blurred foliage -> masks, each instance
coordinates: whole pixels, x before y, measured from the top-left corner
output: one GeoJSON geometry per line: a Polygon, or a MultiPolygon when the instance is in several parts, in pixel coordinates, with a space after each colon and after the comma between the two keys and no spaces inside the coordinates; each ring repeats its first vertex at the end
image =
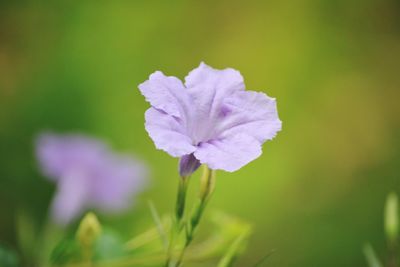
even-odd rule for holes
{"type": "Polygon", "coordinates": [[[18,256],[16,252],[2,245],[0,245],[0,266],[5,267],[18,267],[20,263],[19,260],[18,256]]]}
{"type": "Polygon", "coordinates": [[[366,259],[367,262],[369,267],[383,267],[382,263],[381,263],[371,245],[370,244],[366,244],[364,248],[364,252],[366,259]]]}
{"type": "Polygon", "coordinates": [[[398,228],[399,214],[398,199],[397,194],[392,192],[387,197],[385,205],[384,222],[387,244],[387,259],[385,259],[385,265],[383,265],[373,249],[372,245],[368,244],[364,246],[364,253],[369,267],[380,267],[384,266],[391,267],[396,267],[400,265],[399,258],[400,260],[399,243],[398,228]]]}
{"type": "MultiPolygon", "coordinates": [[[[52,251],[50,259],[50,263],[46,262],[38,264],[38,266],[70,267],[84,267],[92,264],[96,266],[103,267],[146,266],[162,266],[165,262],[166,252],[166,248],[162,245],[161,238],[155,227],[134,237],[130,240],[125,241],[114,231],[108,227],[102,226],[103,231],[97,232],[95,240],[90,237],[90,244],[86,242],[82,243],[82,227],[88,223],[88,214],[82,220],[78,229],[76,235],[69,234],[65,235],[52,251]]],[[[192,266],[205,266],[209,261],[214,262],[216,258],[223,256],[218,264],[219,267],[225,267],[234,266],[235,259],[244,251],[251,231],[251,226],[247,223],[231,216],[216,211],[212,216],[212,227],[209,227],[208,235],[197,242],[187,250],[187,254],[185,258],[185,264],[192,266]]],[[[164,220],[163,226],[167,231],[168,235],[171,230],[171,220],[164,220]]],[[[84,236],[84,240],[88,240],[87,230],[84,236]]],[[[178,255],[179,250],[175,249],[174,254],[178,255]]]]}
{"type": "MultiPolygon", "coordinates": [[[[152,198],[162,214],[172,209],[177,181],[177,160],[156,149],[144,130],[143,115],[148,105],[135,87],[157,69],[182,78],[202,60],[216,68],[231,67],[241,70],[248,89],[264,91],[277,99],[283,130],[275,140],[266,144],[263,156],[236,173],[219,173],[211,206],[254,222],[255,227],[248,251],[240,261],[240,266],[248,266],[273,249],[277,252],[267,260],[270,266],[364,266],[365,262],[359,248],[368,238],[379,254],[386,247],[382,232],[382,200],[388,191],[399,191],[400,141],[400,106],[398,102],[400,95],[400,5],[398,0],[375,0],[227,1],[141,1],[78,1],[17,0],[0,2],[0,240],[17,248],[16,210],[29,210],[30,224],[37,226],[44,224],[54,188],[37,171],[33,148],[33,140],[41,130],[48,129],[63,132],[79,131],[106,139],[118,150],[135,153],[149,163],[152,169],[152,186],[142,199],[152,198]]],[[[136,234],[152,220],[144,201],[139,201],[131,211],[123,216],[108,217],[100,215],[100,219],[126,235],[136,234]]],[[[200,234],[208,230],[206,226],[199,229],[200,234]]]]}

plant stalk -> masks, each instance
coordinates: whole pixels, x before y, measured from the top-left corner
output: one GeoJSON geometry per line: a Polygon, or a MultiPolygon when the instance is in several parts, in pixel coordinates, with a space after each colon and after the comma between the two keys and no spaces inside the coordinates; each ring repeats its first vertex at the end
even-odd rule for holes
{"type": "Polygon", "coordinates": [[[185,239],[184,247],[182,249],[175,266],[180,267],[182,263],[186,250],[192,242],[194,235],[202,217],[207,204],[211,197],[214,191],[215,185],[216,174],[215,170],[210,170],[205,164],[203,170],[203,174],[201,178],[201,181],[199,198],[194,207],[192,213],[190,220],[186,226],[185,239]]]}

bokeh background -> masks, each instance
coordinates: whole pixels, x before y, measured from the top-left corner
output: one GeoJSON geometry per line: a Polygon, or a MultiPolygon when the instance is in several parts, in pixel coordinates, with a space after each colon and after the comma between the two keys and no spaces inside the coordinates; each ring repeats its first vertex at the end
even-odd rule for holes
{"type": "Polygon", "coordinates": [[[106,140],[118,151],[131,152],[146,161],[151,169],[151,184],[130,212],[123,216],[103,219],[128,234],[151,222],[146,200],[151,198],[162,214],[172,210],[175,196],[177,160],[156,149],[144,129],[144,111],[149,107],[136,88],[156,69],[182,78],[202,60],[216,68],[232,67],[242,72],[248,89],[262,91],[277,98],[283,129],[274,141],[266,143],[262,157],[234,173],[219,173],[216,193],[210,205],[211,209],[223,210],[252,222],[255,228],[247,251],[238,266],[248,266],[274,248],[268,266],[366,266],[361,249],[365,241],[371,241],[379,253],[384,255],[385,247],[382,217],[385,195],[392,190],[400,193],[400,103],[400,2],[395,0],[334,1],[324,0],[278,1],[0,1],[0,240],[16,247],[15,218],[17,211],[23,209],[32,217],[31,225],[39,225],[46,220],[46,212],[55,187],[38,172],[32,141],[43,130],[86,133],[106,140]]]}

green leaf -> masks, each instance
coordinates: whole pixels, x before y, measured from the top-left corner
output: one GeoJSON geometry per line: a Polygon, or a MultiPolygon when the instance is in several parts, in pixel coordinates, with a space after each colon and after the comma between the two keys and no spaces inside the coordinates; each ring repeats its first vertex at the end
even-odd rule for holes
{"type": "Polygon", "coordinates": [[[0,266],[5,267],[16,267],[20,266],[19,264],[19,260],[18,256],[16,252],[4,246],[0,245],[0,266]]]}
{"type": "Polygon", "coordinates": [[[246,238],[247,240],[248,234],[246,233],[242,233],[241,235],[237,237],[229,248],[227,252],[218,264],[218,267],[228,267],[232,266],[238,255],[238,254],[242,252],[245,246],[246,238]]]}
{"type": "Polygon", "coordinates": [[[166,234],[166,232],[162,223],[158,212],[153,203],[154,202],[149,201],[148,203],[152,216],[153,219],[156,225],[158,233],[159,233],[161,239],[165,250],[169,249],[168,248],[168,240],[166,234]]]}
{"type": "Polygon", "coordinates": [[[37,248],[37,241],[36,243],[37,237],[37,229],[34,228],[33,220],[30,215],[22,210],[18,210],[16,217],[17,236],[19,248],[20,248],[23,258],[29,261],[34,261],[35,256],[35,252],[37,248]]]}
{"type": "Polygon", "coordinates": [[[214,221],[221,226],[225,225],[224,226],[223,231],[224,236],[228,241],[230,236],[234,236],[234,238],[231,242],[231,244],[223,257],[218,264],[218,267],[231,267],[238,256],[238,255],[242,253],[246,247],[248,239],[251,233],[251,228],[250,224],[244,222],[232,217],[226,215],[221,213],[219,213],[214,215],[214,221]]]}
{"type": "MultiPolygon", "coordinates": [[[[93,245],[93,259],[95,262],[113,260],[126,255],[127,253],[125,250],[124,243],[118,235],[110,229],[104,228],[102,232],[95,241],[93,245]]],[[[78,262],[82,262],[82,248],[74,236],[72,235],[65,238],[56,245],[51,254],[50,262],[55,265],[63,265],[67,263],[78,262]]]]}
{"type": "Polygon", "coordinates": [[[275,251],[273,250],[271,251],[261,258],[253,267],[261,267],[266,261],[275,251]]]}
{"type": "Polygon", "coordinates": [[[59,242],[55,247],[51,253],[50,258],[50,262],[55,265],[62,265],[66,263],[79,260],[81,255],[80,248],[79,244],[77,243],[75,238],[72,236],[64,239],[59,242]]]}
{"type": "Polygon", "coordinates": [[[113,231],[109,229],[103,229],[102,233],[96,241],[94,247],[94,261],[110,260],[118,258],[127,254],[124,248],[124,244],[120,237],[113,231]]]}
{"type": "Polygon", "coordinates": [[[385,206],[385,230],[387,238],[390,243],[396,243],[396,241],[398,237],[398,201],[397,195],[394,193],[390,193],[387,197],[387,198],[385,206]]]}
{"type": "Polygon", "coordinates": [[[382,263],[380,261],[376,255],[375,251],[374,250],[370,244],[366,244],[363,249],[366,259],[367,262],[369,267],[383,267],[382,263]]]}

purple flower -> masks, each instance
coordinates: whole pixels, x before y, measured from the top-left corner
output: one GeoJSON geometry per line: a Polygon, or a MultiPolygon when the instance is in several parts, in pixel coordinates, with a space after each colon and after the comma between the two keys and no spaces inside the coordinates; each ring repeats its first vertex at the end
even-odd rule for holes
{"type": "Polygon", "coordinates": [[[36,145],[36,152],[42,172],[52,180],[57,183],[57,191],[52,204],[52,216],[59,224],[66,224],[78,216],[87,209],[95,209],[105,212],[116,212],[121,211],[129,207],[132,203],[132,197],[143,189],[146,172],[146,167],[136,160],[126,155],[121,155],[113,153],[108,146],[97,140],[80,135],[66,135],[42,134],[38,139],[36,145]]]}
{"type": "Polygon", "coordinates": [[[212,169],[220,169],[231,172],[239,169],[246,164],[260,156],[262,152],[261,147],[264,142],[273,138],[281,128],[281,122],[278,117],[275,99],[269,97],[263,93],[245,90],[243,78],[239,72],[233,69],[216,70],[201,62],[199,67],[190,72],[185,78],[184,84],[178,79],[172,76],[165,76],[162,72],[158,71],[150,75],[150,79],[139,85],[139,89],[151,106],[146,112],[146,129],[158,149],[162,149],[174,157],[182,157],[180,166],[181,174],[193,171],[193,167],[199,166],[196,161],[207,165],[212,169]]]}

